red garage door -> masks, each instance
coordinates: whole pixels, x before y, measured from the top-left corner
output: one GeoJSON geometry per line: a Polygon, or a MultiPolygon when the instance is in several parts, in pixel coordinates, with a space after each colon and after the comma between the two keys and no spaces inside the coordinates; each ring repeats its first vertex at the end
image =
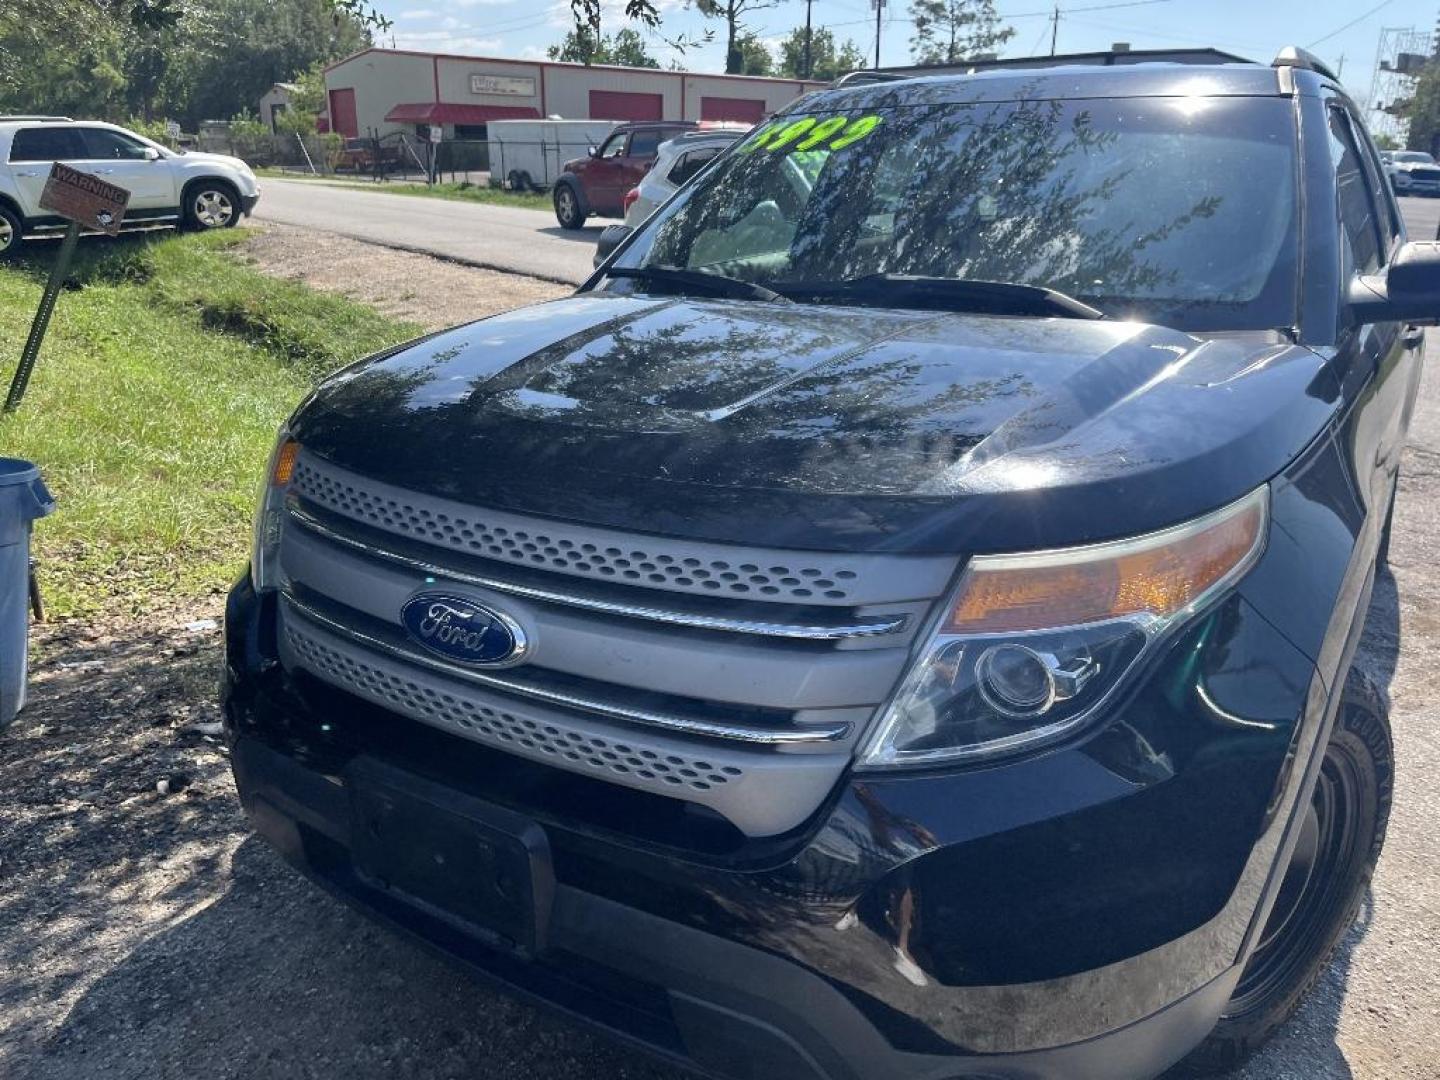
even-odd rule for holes
{"type": "Polygon", "coordinates": [[[727,121],[731,122],[758,123],[763,119],[766,113],[766,102],[761,99],[743,99],[705,96],[701,98],[701,119],[708,121],[727,121]]]}
{"type": "Polygon", "coordinates": [[[334,132],[347,137],[357,137],[359,133],[354,88],[330,90],[330,115],[331,127],[334,132]]]}
{"type": "Polygon", "coordinates": [[[591,119],[637,121],[659,120],[663,118],[663,95],[599,90],[590,90],[589,95],[589,111],[591,119]]]}

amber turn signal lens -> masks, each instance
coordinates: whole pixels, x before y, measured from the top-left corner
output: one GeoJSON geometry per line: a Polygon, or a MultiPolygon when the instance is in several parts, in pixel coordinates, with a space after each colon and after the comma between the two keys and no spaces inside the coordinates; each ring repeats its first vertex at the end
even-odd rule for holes
{"type": "Polygon", "coordinates": [[[278,448],[275,455],[271,476],[271,486],[286,486],[292,478],[300,446],[294,439],[287,439],[278,448]]]}
{"type": "Polygon", "coordinates": [[[1167,618],[1193,605],[1212,590],[1240,575],[1253,563],[1263,545],[1268,506],[1268,488],[1261,488],[1232,505],[1191,523],[1127,541],[1014,556],[982,556],[974,558],[963,575],[956,603],[941,633],[966,634],[1042,630],[1136,616],[1167,618]]]}

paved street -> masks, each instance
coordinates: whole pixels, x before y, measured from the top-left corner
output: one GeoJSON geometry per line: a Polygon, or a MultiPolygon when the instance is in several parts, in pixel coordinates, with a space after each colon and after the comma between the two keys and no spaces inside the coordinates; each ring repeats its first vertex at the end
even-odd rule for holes
{"type": "Polygon", "coordinates": [[[262,181],[262,195],[254,216],[259,220],[306,226],[396,248],[419,251],[480,266],[578,285],[590,272],[595,243],[606,221],[593,218],[590,227],[574,233],[559,228],[552,212],[359,190],[313,181],[266,179],[262,181]]]}

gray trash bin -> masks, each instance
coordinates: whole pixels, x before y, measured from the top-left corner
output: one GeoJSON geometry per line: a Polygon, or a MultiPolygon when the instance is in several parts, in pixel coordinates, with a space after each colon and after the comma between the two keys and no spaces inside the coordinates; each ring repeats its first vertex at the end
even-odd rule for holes
{"type": "Polygon", "coordinates": [[[0,729],[10,724],[24,704],[28,669],[28,634],[30,603],[30,537],[33,521],[52,512],[55,504],[42,479],[38,468],[29,461],[0,457],[0,729]]]}

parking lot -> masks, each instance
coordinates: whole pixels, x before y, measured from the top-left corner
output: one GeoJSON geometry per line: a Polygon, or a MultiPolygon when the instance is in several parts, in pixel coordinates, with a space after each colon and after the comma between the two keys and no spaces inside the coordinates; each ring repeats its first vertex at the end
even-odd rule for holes
{"type": "MultiPolygon", "coordinates": [[[[679,1080],[679,1074],[570,1023],[482,987],[445,963],[370,924],[295,876],[245,829],[213,727],[219,598],[168,612],[160,625],[140,625],[123,615],[38,631],[31,706],[0,746],[0,1052],[0,1075],[28,1080],[155,1080],[170,1077],[385,1080],[588,1078],[679,1080]],[[156,780],[181,777],[162,794],[156,780]]],[[[1397,791],[1388,844],[1369,899],[1329,972],[1287,1028],[1234,1080],[1435,1080],[1440,1071],[1440,790],[1440,715],[1430,683],[1429,660],[1440,644],[1440,381],[1431,359],[1403,467],[1390,571],[1377,583],[1360,660],[1391,696],[1398,763],[1397,791]]],[[[557,236],[539,213],[271,183],[264,206],[271,221],[303,212],[314,229],[556,280],[579,280],[588,268],[593,232],[557,236]],[[472,261],[464,246],[478,228],[506,238],[472,261]]],[[[1435,236],[1440,201],[1404,200],[1413,236],[1435,236]]]]}

